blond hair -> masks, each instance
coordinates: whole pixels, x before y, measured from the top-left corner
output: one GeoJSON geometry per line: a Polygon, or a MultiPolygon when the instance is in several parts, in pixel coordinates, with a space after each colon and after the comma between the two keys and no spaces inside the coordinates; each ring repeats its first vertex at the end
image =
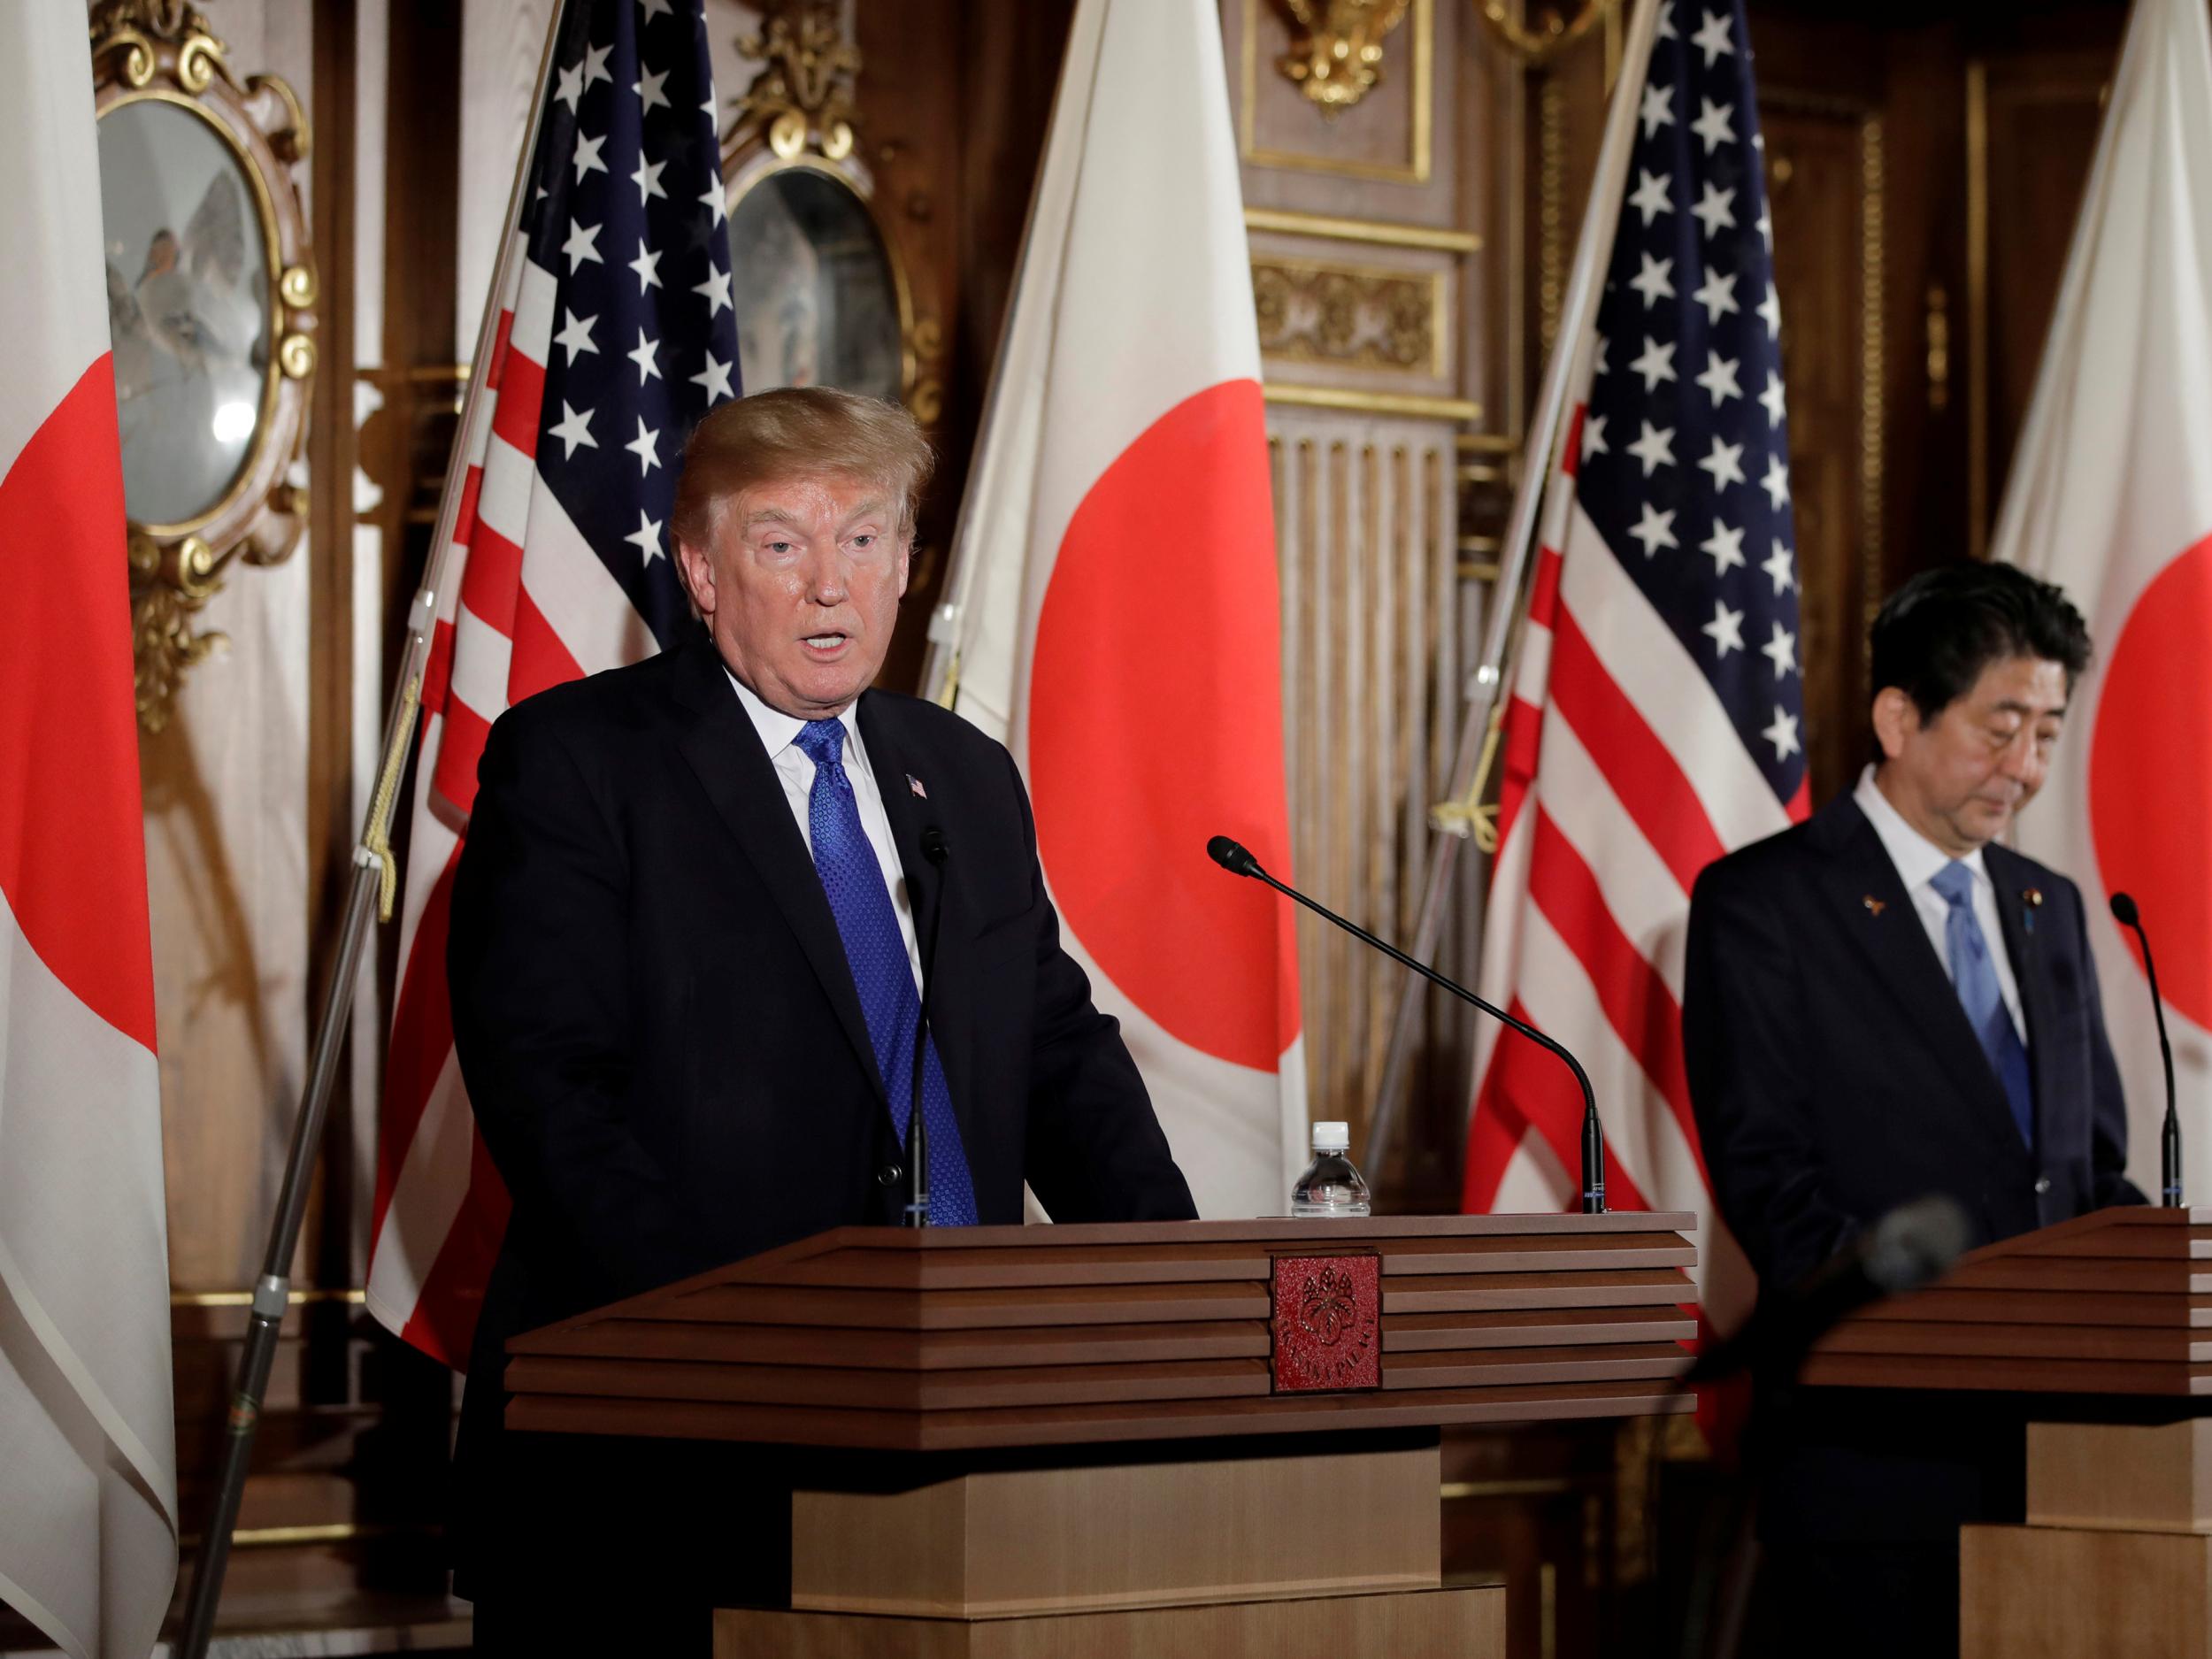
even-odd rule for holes
{"type": "Polygon", "coordinates": [[[673,503],[671,526],[676,540],[703,550],[710,544],[722,508],[746,490],[773,481],[831,477],[879,482],[901,504],[900,538],[910,537],[921,493],[933,470],[934,455],[917,420],[896,403],[826,387],[772,389],[722,403],[707,413],[686,444],[673,503]]]}

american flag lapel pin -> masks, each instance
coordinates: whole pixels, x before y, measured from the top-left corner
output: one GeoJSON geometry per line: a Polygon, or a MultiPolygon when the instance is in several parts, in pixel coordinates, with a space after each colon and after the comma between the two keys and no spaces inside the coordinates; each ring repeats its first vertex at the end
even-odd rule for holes
{"type": "Polygon", "coordinates": [[[927,792],[921,780],[910,773],[907,773],[906,778],[912,794],[916,797],[927,800],[927,792]]]}

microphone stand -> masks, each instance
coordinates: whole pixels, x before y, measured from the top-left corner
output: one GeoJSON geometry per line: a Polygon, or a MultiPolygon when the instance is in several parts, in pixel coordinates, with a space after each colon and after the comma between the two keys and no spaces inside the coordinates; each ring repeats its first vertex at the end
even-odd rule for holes
{"type": "Polygon", "coordinates": [[[942,882],[948,845],[941,830],[933,824],[923,830],[920,840],[922,853],[937,872],[940,888],[922,953],[922,983],[910,1077],[910,1114],[905,1140],[908,1196],[902,1224],[909,1228],[923,1228],[930,1225],[927,1131],[922,1105],[928,1038],[928,1002],[933,982],[933,961],[944,906],[942,882]]]}
{"type": "Polygon", "coordinates": [[[1232,872],[1258,879],[1454,995],[1515,1030],[1560,1058],[1571,1069],[1583,1097],[1584,1111],[1581,1131],[1581,1210],[1587,1215],[1606,1213],[1603,1136],[1592,1085],[1582,1064],[1567,1048],[1536,1028],[1493,1004],[1363,928],[1333,911],[1270,874],[1248,850],[1227,837],[1215,836],[1208,843],[1209,856],[1232,872]]]}
{"type": "Polygon", "coordinates": [[[2128,893],[2114,893],[2108,904],[2115,919],[2131,929],[2139,941],[2153,1005],[2163,1065],[2166,1108],[2162,1131],[2162,1208],[2184,1208],[2181,1139],[2177,1118],[2174,1065],[2153,957],[2138,906],[2128,893]]]}

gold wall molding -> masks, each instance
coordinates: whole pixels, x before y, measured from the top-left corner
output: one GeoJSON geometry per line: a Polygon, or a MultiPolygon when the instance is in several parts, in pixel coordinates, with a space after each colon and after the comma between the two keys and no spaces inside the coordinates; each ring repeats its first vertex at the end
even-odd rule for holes
{"type": "MultiPolygon", "coordinates": [[[[125,547],[132,603],[135,704],[142,728],[158,733],[168,725],[185,674],[226,641],[220,633],[199,630],[196,620],[234,561],[267,567],[289,558],[306,528],[308,494],[287,477],[303,454],[319,290],[305,206],[288,169],[310,154],[311,132],[298,96],[279,76],[234,73],[224,42],[187,0],[100,0],[88,14],[96,118],[140,125],[182,111],[206,127],[242,182],[245,207],[220,209],[215,178],[180,236],[171,226],[155,232],[136,284],[111,261],[107,278],[119,405],[137,396],[213,387],[225,357],[258,373],[258,397],[222,405],[250,424],[236,471],[218,495],[170,522],[129,521],[125,547]],[[231,303],[254,297],[247,273],[260,285],[259,347],[227,345],[202,315],[210,291],[231,303]],[[259,265],[252,261],[248,228],[258,238],[259,265]]],[[[140,428],[181,443],[177,426],[165,419],[140,428]]]]}
{"type": "Polygon", "coordinates": [[[799,157],[810,144],[833,162],[850,156],[854,143],[852,82],[862,64],[857,50],[845,39],[841,23],[829,0],[799,0],[764,19],[761,35],[739,40],[740,53],[764,65],[733,111],[737,128],[761,127],[773,153],[787,162],[799,157]]]}
{"type": "Polygon", "coordinates": [[[1327,116],[1357,104],[1380,80],[1385,41],[1404,18],[1409,0],[1282,0],[1296,27],[1290,51],[1278,60],[1278,69],[1327,116]]]}
{"type": "MultiPolygon", "coordinates": [[[[170,1298],[172,1308],[211,1308],[250,1307],[254,1297],[253,1292],[242,1290],[221,1292],[173,1292],[170,1298]]],[[[335,1302],[360,1306],[366,1301],[364,1288],[311,1288],[291,1290],[288,1296],[288,1305],[298,1306],[335,1302]]]]}
{"type": "Polygon", "coordinates": [[[1924,304],[1925,374],[1927,406],[1932,412],[1941,413],[1949,406],[1952,354],[1948,288],[1939,280],[1932,280],[1927,285],[1924,304]]]}
{"type": "Polygon", "coordinates": [[[1242,160],[1253,165],[1407,184],[1427,184],[1433,167],[1433,132],[1435,0],[1411,0],[1407,19],[1411,48],[1409,72],[1410,127],[1407,157],[1403,163],[1379,162],[1261,147],[1257,142],[1256,108],[1259,88],[1258,14],[1269,0],[1243,0],[1240,64],[1240,149],[1242,160]]]}
{"type": "Polygon", "coordinates": [[[1517,19],[1506,0],[1477,0],[1473,10],[1500,42],[1531,65],[1540,65],[1581,38],[1601,19],[1608,23],[1609,42],[1608,86],[1612,80],[1612,33],[1618,10],[1617,0],[1585,0],[1571,19],[1548,7],[1541,25],[1532,29],[1517,19]]]}
{"type": "Polygon", "coordinates": [[[1564,226],[1565,96],[1557,77],[1546,75],[1540,88],[1538,102],[1539,156],[1538,176],[1539,264],[1538,295],[1540,340],[1548,355],[1557,337],[1565,279],[1564,226]]]}
{"type": "Polygon", "coordinates": [[[1263,354],[1288,361],[1319,362],[1416,372],[1440,380],[1448,373],[1448,298],[1445,273],[1393,270],[1262,256],[1251,261],[1254,298],[1263,354]]]}
{"type": "Polygon", "coordinates": [[[1247,230],[1356,242],[1369,245],[1432,250],[1470,256],[1483,250],[1483,240],[1477,233],[1392,221],[1318,214],[1278,209],[1246,208],[1244,216],[1247,230]]]}
{"type": "Polygon", "coordinates": [[[1470,423],[1481,419],[1481,404],[1463,398],[1419,394],[1370,391],[1364,389],[1269,381],[1263,389],[1265,401],[1273,404],[1354,413],[1470,423]]]}
{"type": "Polygon", "coordinates": [[[1966,65],[1966,130],[1967,188],[1966,214],[1968,405],[1968,546],[1970,557],[1985,557],[1989,527],[1989,377],[1987,369],[1989,216],[1987,64],[1976,58],[1966,65]]]}

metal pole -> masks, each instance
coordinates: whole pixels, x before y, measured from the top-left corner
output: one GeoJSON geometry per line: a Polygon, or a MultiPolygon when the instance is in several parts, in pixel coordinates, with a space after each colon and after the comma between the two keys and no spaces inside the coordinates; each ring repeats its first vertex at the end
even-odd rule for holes
{"type": "Polygon", "coordinates": [[[481,326],[423,584],[411,604],[399,673],[386,720],[378,780],[357,845],[332,972],[315,1028],[308,1074],[296,1118],[279,1200],[251,1307],[246,1340],[227,1421],[221,1478],[196,1564],[177,1652],[180,1659],[205,1659],[280,1326],[290,1301],[290,1271],[351,1010],[362,954],[375,918],[388,920],[396,882],[388,835],[419,710],[423,675],[436,621],[437,600],[457,524],[467,456],[495,344],[501,303],[522,248],[516,228],[565,6],[549,26],[506,219],[507,236],[481,326]]]}
{"type": "MultiPolygon", "coordinates": [[[[1501,565],[1480,663],[1471,677],[1451,775],[1451,800],[1468,809],[1436,824],[1411,955],[1425,964],[1434,963],[1460,847],[1473,828],[1478,777],[1502,685],[1508,642],[1514,631],[1543,496],[1551,477],[1580,352],[1594,318],[1617,227],[1641,96],[1660,12],[1659,0],[1641,0],[1629,33],[1561,314],[1563,326],[1546,368],[1502,546],[1501,565]]],[[[1426,986],[1410,976],[1402,985],[1363,1163],[1379,1176],[1391,1154],[1426,986]]]]}

